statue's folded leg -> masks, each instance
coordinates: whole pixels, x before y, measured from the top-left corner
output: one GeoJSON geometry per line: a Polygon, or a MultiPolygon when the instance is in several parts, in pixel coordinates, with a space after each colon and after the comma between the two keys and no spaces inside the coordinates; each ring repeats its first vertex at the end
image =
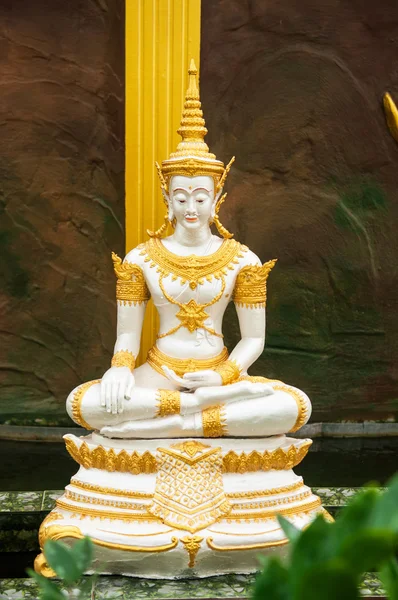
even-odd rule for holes
{"type": "Polygon", "coordinates": [[[68,396],[66,404],[67,411],[72,420],[76,423],[90,430],[99,430],[106,425],[114,426],[118,423],[131,419],[150,419],[156,416],[158,409],[157,390],[148,388],[134,387],[132,399],[123,401],[123,413],[114,414],[106,411],[105,407],[101,407],[100,390],[100,380],[95,380],[83,384],[74,389],[68,396]]]}
{"type": "Polygon", "coordinates": [[[259,437],[283,434],[296,431],[309,420],[311,405],[309,398],[302,391],[279,382],[269,382],[274,390],[272,395],[253,398],[248,398],[208,407],[197,413],[185,415],[166,413],[162,419],[145,419],[137,421],[125,421],[113,427],[108,425],[102,429],[101,433],[106,436],[119,438],[144,437],[221,437],[225,436],[242,437],[259,437]]]}
{"type": "MultiPolygon", "coordinates": [[[[154,389],[137,386],[133,388],[131,400],[123,400],[123,411],[116,414],[108,412],[101,406],[100,391],[100,380],[95,380],[83,384],[74,389],[68,397],[66,405],[69,416],[78,424],[90,430],[99,430],[105,426],[114,427],[123,422],[153,420],[157,417],[165,417],[178,414],[186,415],[195,413],[213,404],[238,401],[242,399],[262,396],[266,393],[272,393],[271,387],[261,382],[255,384],[244,381],[228,386],[202,388],[193,393],[184,393],[177,390],[159,389],[154,389]]],[[[184,420],[178,427],[191,430],[191,423],[188,418],[189,427],[184,420]]],[[[154,428],[164,429],[165,423],[159,424],[154,428]]],[[[143,423],[144,431],[148,430],[143,423]]]]}

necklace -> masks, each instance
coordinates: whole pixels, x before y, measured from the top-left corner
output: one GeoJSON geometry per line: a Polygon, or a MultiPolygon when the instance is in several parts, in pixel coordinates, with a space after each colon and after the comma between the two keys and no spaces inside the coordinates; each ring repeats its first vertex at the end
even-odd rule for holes
{"type": "Polygon", "coordinates": [[[226,239],[214,253],[201,256],[193,254],[186,256],[180,256],[169,251],[158,238],[151,238],[145,245],[140,255],[145,257],[144,261],[149,263],[151,268],[155,268],[164,278],[171,274],[174,281],[178,279],[182,285],[189,282],[191,289],[196,289],[197,285],[203,284],[205,279],[210,282],[213,278],[220,279],[222,275],[226,275],[229,270],[233,270],[248,249],[236,241],[231,239],[226,239]]]}

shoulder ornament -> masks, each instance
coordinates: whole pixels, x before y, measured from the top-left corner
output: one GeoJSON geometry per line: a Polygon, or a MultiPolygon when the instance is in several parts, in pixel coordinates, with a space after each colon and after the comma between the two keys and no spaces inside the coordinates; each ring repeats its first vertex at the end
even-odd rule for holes
{"type": "Polygon", "coordinates": [[[203,284],[205,280],[210,282],[213,278],[219,279],[228,274],[228,270],[234,270],[240,259],[248,249],[235,240],[230,239],[226,239],[215,253],[203,256],[192,255],[186,256],[180,256],[170,252],[158,238],[151,238],[146,244],[140,255],[145,256],[144,261],[148,263],[151,268],[155,268],[164,278],[172,274],[173,280],[180,280],[181,286],[188,282],[192,290],[199,285],[203,284]]]}
{"type": "Polygon", "coordinates": [[[266,285],[269,274],[278,259],[274,259],[267,262],[263,265],[248,265],[242,268],[238,274],[234,290],[233,299],[237,305],[252,308],[266,307],[266,285]]]}
{"type": "Polygon", "coordinates": [[[112,252],[112,258],[114,266],[114,270],[117,277],[116,292],[116,296],[118,304],[127,305],[135,305],[144,303],[148,301],[150,297],[150,293],[147,286],[141,267],[135,264],[127,262],[122,262],[122,259],[116,254],[112,252]]]}

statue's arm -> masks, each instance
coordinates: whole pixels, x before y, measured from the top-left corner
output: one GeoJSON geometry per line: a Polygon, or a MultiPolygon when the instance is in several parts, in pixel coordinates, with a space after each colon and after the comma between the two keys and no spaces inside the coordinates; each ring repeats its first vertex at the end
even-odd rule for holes
{"type": "Polygon", "coordinates": [[[266,289],[268,276],[276,261],[272,260],[262,265],[257,256],[250,252],[247,263],[242,267],[237,277],[233,297],[239,321],[241,335],[241,339],[229,356],[229,360],[237,364],[241,372],[245,372],[259,357],[263,352],[265,341],[266,317],[266,289]]]}
{"type": "Polygon", "coordinates": [[[238,305],[236,307],[240,327],[241,339],[230,354],[229,360],[234,362],[238,365],[240,372],[246,372],[249,367],[259,358],[263,351],[265,343],[265,333],[266,319],[265,308],[261,307],[257,308],[248,308],[238,305]]]}
{"type": "Polygon", "coordinates": [[[110,369],[104,375],[101,382],[101,404],[109,413],[123,412],[123,401],[131,396],[134,380],[133,372],[135,365],[135,360],[139,352],[142,329],[146,306],[150,294],[146,283],[140,258],[140,253],[135,249],[130,252],[123,261],[115,254],[112,255],[117,280],[116,287],[117,309],[117,337],[110,369]]]}

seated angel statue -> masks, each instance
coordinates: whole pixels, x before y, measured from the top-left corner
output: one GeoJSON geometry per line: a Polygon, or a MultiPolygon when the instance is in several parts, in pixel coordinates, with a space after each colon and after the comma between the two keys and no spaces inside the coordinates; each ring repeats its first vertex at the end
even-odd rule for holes
{"type": "Polygon", "coordinates": [[[218,211],[225,198],[223,187],[233,159],[226,168],[210,151],[203,139],[207,132],[199,98],[196,69],[192,64],[189,71],[190,77],[179,134],[183,137],[174,154],[157,166],[167,210],[164,225],[156,232],[149,232],[150,239],[129,252],[123,261],[113,254],[117,283],[117,337],[111,367],[100,380],[84,383],[71,392],[67,400],[67,411],[75,422],[111,438],[171,438],[175,437],[270,436],[295,431],[308,421],[311,410],[310,400],[303,392],[278,380],[248,376],[247,371],[263,351],[265,340],[267,278],[276,261],[271,260],[263,265],[257,256],[245,246],[232,239],[232,235],[220,224],[218,211]],[[151,296],[159,315],[160,325],[155,345],[149,352],[145,363],[135,369],[146,305],[151,296]],[[230,300],[235,303],[242,338],[229,355],[224,345],[222,327],[224,313],[230,300]],[[163,237],[169,223],[175,228],[172,235],[163,237]],[[214,222],[221,236],[213,235],[210,227],[214,222]]]}

